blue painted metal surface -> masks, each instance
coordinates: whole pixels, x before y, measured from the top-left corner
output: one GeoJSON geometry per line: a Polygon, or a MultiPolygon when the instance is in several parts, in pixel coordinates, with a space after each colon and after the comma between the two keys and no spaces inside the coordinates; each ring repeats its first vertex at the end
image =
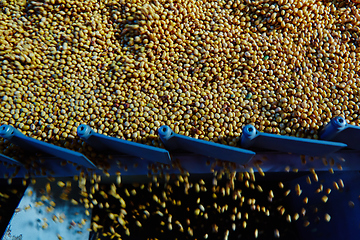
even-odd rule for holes
{"type": "Polygon", "coordinates": [[[241,138],[241,146],[247,148],[252,148],[273,150],[281,152],[288,152],[297,154],[301,154],[311,156],[322,156],[330,154],[348,146],[344,143],[326,141],[293,137],[259,132],[253,125],[247,125],[243,128],[243,132],[241,138]]]}
{"type": "Polygon", "coordinates": [[[324,128],[320,133],[320,138],[324,140],[342,142],[342,143],[346,143],[348,148],[359,150],[360,150],[360,127],[348,124],[344,118],[339,116],[332,119],[324,128]]]}
{"type": "Polygon", "coordinates": [[[138,143],[107,136],[94,132],[89,126],[85,125],[80,125],[77,129],[78,136],[91,146],[96,149],[102,151],[110,149],[114,151],[143,159],[149,160],[153,162],[158,162],[167,164],[171,163],[169,152],[163,149],[138,143]]]}
{"type": "Polygon", "coordinates": [[[300,185],[302,192],[300,196],[296,195],[293,191],[289,194],[290,209],[285,210],[290,214],[301,213],[303,207],[307,213],[296,222],[300,239],[315,240],[352,240],[359,239],[360,233],[360,220],[359,216],[360,210],[359,199],[360,185],[358,184],[360,180],[360,175],[358,171],[336,172],[333,174],[318,171],[319,183],[313,182],[310,186],[306,180],[307,175],[285,183],[285,188],[289,188],[293,190],[296,184],[300,185]],[[343,189],[335,190],[333,186],[333,182],[338,182],[341,178],[345,184],[343,189]],[[328,196],[328,200],[325,204],[321,198],[326,194],[325,189],[333,189],[328,196]],[[330,222],[325,221],[325,214],[329,214],[331,218],[330,222]],[[305,220],[309,220],[310,224],[307,228],[303,226],[305,220]],[[324,190],[320,192],[317,191],[321,183],[324,190]],[[304,204],[303,198],[308,197],[308,203],[304,204]],[[348,205],[350,201],[354,203],[354,207],[348,205]]]}
{"type": "MultiPolygon", "coordinates": [[[[295,170],[301,172],[309,172],[310,167],[320,171],[328,171],[331,167],[335,171],[339,171],[338,167],[340,164],[343,171],[351,171],[360,170],[360,151],[343,151],[330,154],[326,157],[328,165],[324,165],[324,159],[320,157],[305,157],[298,154],[292,154],[277,152],[263,152],[255,155],[250,161],[245,164],[236,164],[231,165],[231,169],[238,172],[244,172],[249,170],[249,167],[253,167],[255,172],[258,170],[253,166],[258,164],[264,172],[277,172],[279,173],[288,171],[287,168],[291,171],[295,170]],[[307,162],[302,162],[303,158],[307,162]]],[[[202,155],[182,152],[175,152],[171,154],[173,163],[180,167],[173,168],[173,167],[168,168],[159,163],[155,163],[148,161],[140,160],[136,157],[119,156],[115,156],[110,160],[108,160],[109,166],[107,172],[111,176],[116,176],[116,172],[121,172],[121,176],[125,178],[130,178],[133,176],[145,176],[152,171],[148,169],[149,164],[155,164],[159,170],[152,175],[160,174],[160,172],[172,174],[179,174],[183,172],[188,172],[191,174],[212,174],[212,170],[218,171],[224,167],[214,158],[202,155]],[[122,167],[117,164],[121,161],[122,167]]],[[[113,179],[103,178],[102,181],[106,181],[110,183],[113,179]]],[[[96,170],[95,173],[101,175],[103,174],[102,170],[96,170]]]]}
{"type": "MultiPolygon", "coordinates": [[[[27,150],[34,151],[44,151],[52,156],[41,156],[42,161],[38,162],[39,167],[47,169],[52,176],[70,176],[79,174],[78,166],[85,166],[94,169],[94,173],[104,174],[104,170],[111,175],[115,175],[120,171],[123,176],[136,175],[147,175],[151,164],[158,164],[163,163],[168,164],[174,162],[184,170],[190,173],[209,173],[216,163],[216,159],[224,160],[236,163],[236,171],[245,171],[246,167],[260,161],[262,170],[272,172],[285,172],[285,165],[305,172],[311,167],[321,170],[328,170],[320,158],[314,159],[304,164],[300,161],[300,154],[308,156],[325,156],[329,159],[346,159],[346,163],[341,163],[343,170],[360,170],[359,158],[360,152],[355,150],[343,150],[346,144],[336,142],[298,138],[258,132],[252,125],[245,126],[241,141],[242,146],[257,148],[256,153],[249,150],[219,144],[176,134],[166,125],[158,129],[159,135],[166,148],[171,151],[171,159],[167,150],[103,135],[96,133],[87,125],[79,125],[78,130],[78,135],[96,150],[104,151],[105,155],[109,154],[108,150],[112,150],[116,153],[107,159],[91,159],[107,163],[103,166],[95,166],[86,158],[82,154],[49,144],[25,136],[11,126],[0,126],[0,135],[27,150]],[[59,166],[62,159],[70,160],[78,165],[68,164],[59,166]],[[294,153],[289,156],[288,152],[294,153]],[[204,162],[210,163],[205,166],[204,162]]],[[[12,165],[0,166],[0,172],[10,175],[14,173],[12,165]]],[[[180,173],[179,168],[163,168],[162,171],[169,173],[180,173]]],[[[32,168],[30,174],[35,177],[44,176],[32,168]]],[[[27,170],[21,168],[16,177],[23,177],[27,170]]],[[[11,160],[3,155],[3,159],[11,160]]]]}
{"type": "MultiPolygon", "coordinates": [[[[115,138],[96,133],[88,125],[80,125],[77,134],[97,151],[104,151],[111,150],[122,154],[115,155],[106,159],[108,166],[96,168],[93,163],[81,154],[34,139],[27,137],[13,127],[4,125],[0,127],[0,136],[17,145],[21,146],[24,150],[44,152],[52,156],[42,157],[42,163],[39,162],[39,166],[45,166],[52,171],[50,175],[56,177],[77,175],[79,172],[73,164],[60,165],[61,159],[73,162],[85,167],[92,168],[96,174],[104,174],[103,169],[112,176],[120,172],[123,177],[136,180],[136,176],[144,176],[151,172],[149,165],[157,166],[158,171],[152,174],[163,173],[177,174],[185,171],[194,174],[208,174],[214,171],[222,169],[224,165],[216,159],[232,162],[232,169],[242,173],[255,165],[260,166],[263,172],[284,172],[293,170],[307,172],[312,168],[316,169],[320,178],[322,173],[332,168],[335,174],[321,182],[325,187],[331,187],[332,182],[340,178],[353,183],[344,189],[349,199],[356,201],[358,187],[355,182],[359,179],[360,160],[360,127],[348,125],[344,118],[338,117],[332,120],[319,135],[322,140],[305,139],[258,132],[252,125],[245,126],[241,138],[241,147],[254,148],[256,152],[248,150],[196,139],[174,133],[168,126],[162,126],[158,131],[159,135],[167,150],[115,138]],[[175,168],[164,164],[176,164],[175,168]],[[340,172],[340,170],[349,172],[349,174],[340,172]],[[167,149],[171,151],[171,159],[167,149]]],[[[350,213],[346,214],[347,221],[338,220],[344,218],[336,208],[339,206],[336,197],[330,199],[321,214],[330,213],[333,217],[330,224],[333,234],[327,234],[326,229],[330,225],[317,225],[316,229],[311,227],[305,230],[300,226],[303,238],[314,239],[351,239],[360,232],[351,225],[360,223],[356,218],[358,211],[357,207],[350,213]],[[342,229],[347,229],[347,235],[338,234],[342,229]],[[317,232],[326,233],[323,235],[316,234],[317,232]]],[[[4,173],[11,177],[23,177],[27,172],[22,163],[1,154],[0,159],[4,164],[0,164],[0,178],[4,178],[4,173]]],[[[292,201],[294,211],[298,211],[303,199],[296,197],[292,201]]],[[[320,203],[321,199],[311,195],[307,195],[311,202],[320,203]]],[[[308,191],[313,192],[314,185],[302,188],[304,193],[308,191]]],[[[32,168],[31,177],[42,177],[42,174],[36,174],[32,168]]],[[[299,182],[299,178],[288,184],[292,187],[299,182]]],[[[114,180],[111,178],[103,178],[103,182],[114,180]]],[[[346,202],[342,201],[342,209],[346,208],[346,202]]],[[[338,192],[333,193],[337,196],[338,192]]]]}
{"type": "Polygon", "coordinates": [[[21,147],[26,150],[31,151],[40,151],[64,160],[74,162],[81,166],[88,168],[96,168],[96,166],[89,160],[84,156],[80,153],[73,151],[60,147],[47,143],[41,141],[24,135],[13,127],[8,125],[2,125],[0,128],[0,136],[13,143],[21,147]]]}
{"type": "Polygon", "coordinates": [[[0,154],[0,178],[5,176],[12,177],[23,177],[26,171],[22,163],[4,155],[0,154]]]}
{"type": "MultiPolygon", "coordinates": [[[[63,189],[58,186],[56,182],[50,182],[46,179],[38,179],[36,184],[30,184],[18,205],[17,210],[10,221],[4,234],[1,240],[28,239],[36,240],[53,239],[62,239],[85,240],[89,240],[89,231],[86,229],[90,228],[92,208],[86,209],[90,212],[87,216],[85,213],[85,208],[82,204],[76,205],[72,204],[68,201],[61,199],[63,189]],[[42,189],[46,189],[46,184],[50,184],[51,192],[47,196],[46,200],[42,199],[43,194],[41,194],[42,189]],[[56,204],[56,208],[52,208],[51,202],[56,204]],[[41,201],[41,205],[37,204],[41,201]]],[[[69,193],[69,199],[74,199],[79,201],[81,197],[77,182],[71,179],[62,178],[63,182],[70,181],[74,187],[68,189],[69,193]]]]}
{"type": "Polygon", "coordinates": [[[0,154],[0,161],[9,163],[10,164],[14,164],[20,166],[24,165],[18,161],[14,160],[14,159],[9,157],[2,154],[0,154]]]}
{"type": "Polygon", "coordinates": [[[192,152],[198,154],[236,163],[243,164],[247,163],[256,153],[248,150],[238,148],[224,145],[207,141],[192,138],[174,133],[170,127],[166,126],[162,126],[157,130],[161,140],[164,144],[167,149],[172,150],[180,149],[186,151],[192,152]]]}

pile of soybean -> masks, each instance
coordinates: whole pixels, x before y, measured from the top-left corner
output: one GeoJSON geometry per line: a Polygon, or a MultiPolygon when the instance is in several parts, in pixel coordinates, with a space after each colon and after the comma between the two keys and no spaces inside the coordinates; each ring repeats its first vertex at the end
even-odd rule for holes
{"type": "MultiPolygon", "coordinates": [[[[230,145],[236,145],[244,125],[253,124],[259,131],[317,139],[319,130],[335,116],[344,116],[349,123],[359,125],[360,92],[359,61],[360,9],[356,1],[277,0],[258,0],[254,1],[190,0],[151,1],[143,0],[120,1],[102,0],[98,1],[46,0],[0,0],[0,124],[11,124],[28,136],[86,153],[89,149],[76,136],[76,127],[82,123],[90,125],[95,131],[103,134],[161,147],[156,131],[162,125],[169,125],[176,133],[230,145]]],[[[13,156],[10,145],[0,140],[0,152],[13,156]]]]}

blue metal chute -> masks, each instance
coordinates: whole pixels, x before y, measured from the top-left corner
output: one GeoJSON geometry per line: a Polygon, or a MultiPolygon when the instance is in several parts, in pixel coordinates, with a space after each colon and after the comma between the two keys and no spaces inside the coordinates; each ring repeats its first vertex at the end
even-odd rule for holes
{"type": "Polygon", "coordinates": [[[40,172],[37,173],[37,169],[47,169],[49,174],[54,177],[66,177],[73,176],[79,174],[79,172],[76,167],[72,164],[66,164],[60,167],[59,158],[51,156],[46,156],[41,158],[41,161],[36,161],[39,167],[36,169],[26,169],[26,164],[13,159],[7,156],[0,154],[0,166],[0,178],[6,175],[5,174],[9,177],[13,177],[20,178],[25,177],[26,174],[30,174],[33,177],[43,177],[42,173],[40,172]]]}
{"type": "Polygon", "coordinates": [[[26,150],[31,151],[40,151],[63,160],[70,161],[87,168],[96,169],[96,166],[88,159],[80,153],[60,147],[54,145],[49,143],[43,142],[39,140],[28,137],[24,135],[13,127],[8,125],[2,125],[0,128],[0,136],[13,143],[21,147],[26,150]]]}
{"type": "Polygon", "coordinates": [[[247,148],[253,148],[262,149],[273,150],[281,152],[286,152],[311,156],[321,156],[333,153],[347,146],[345,143],[334,142],[319,140],[301,138],[272,134],[259,132],[253,125],[247,125],[243,128],[243,132],[241,138],[241,146],[247,148]]]}
{"type": "Polygon", "coordinates": [[[0,154],[0,173],[3,177],[5,174],[10,177],[15,177],[22,176],[25,174],[26,170],[21,162],[15,160],[2,154],[0,154]]]}
{"type": "Polygon", "coordinates": [[[23,166],[23,164],[16,160],[13,160],[15,159],[9,157],[2,154],[0,154],[0,161],[9,163],[10,164],[14,164],[19,166],[23,166]]]}
{"type": "Polygon", "coordinates": [[[240,164],[246,164],[255,154],[255,152],[248,150],[243,149],[220,144],[203,140],[196,139],[178,134],[175,134],[169,126],[162,126],[158,129],[158,133],[162,142],[163,142],[166,148],[170,150],[176,150],[178,149],[218,159],[237,163],[240,164]]]}
{"type": "Polygon", "coordinates": [[[348,124],[344,118],[339,116],[332,119],[329,124],[328,123],[320,133],[320,138],[324,140],[330,141],[334,141],[346,143],[348,148],[354,149],[356,150],[360,150],[360,127],[348,124]]]}
{"type": "Polygon", "coordinates": [[[121,153],[142,158],[154,162],[169,164],[171,163],[169,152],[163,149],[138,143],[107,136],[94,132],[89,126],[85,125],[80,125],[77,129],[78,136],[91,146],[98,150],[112,150],[121,153]]]}
{"type": "MultiPolygon", "coordinates": [[[[93,209],[89,208],[87,210],[83,204],[72,204],[65,199],[60,197],[63,193],[64,189],[59,187],[56,181],[52,182],[44,178],[40,178],[34,183],[30,183],[24,193],[22,198],[16,207],[17,211],[13,215],[2,239],[4,240],[15,239],[64,239],[89,240],[89,231],[78,231],[81,230],[91,228],[91,215],[93,209]],[[70,219],[69,223],[74,222],[79,223],[78,227],[70,227],[73,225],[67,224],[67,220],[62,224],[58,219],[66,215],[66,219],[70,219]],[[51,190],[50,194],[46,194],[46,200],[44,200],[44,194],[40,193],[49,186],[51,190]],[[50,207],[51,202],[56,208],[50,207]],[[85,214],[85,209],[90,213],[85,214]],[[81,222],[84,226],[80,225],[81,222]],[[47,225],[43,224],[50,223],[47,225]],[[41,202],[42,204],[37,204],[41,202]]],[[[82,197],[78,188],[66,188],[71,198],[79,202],[82,197]]],[[[56,179],[65,182],[70,182],[72,186],[78,185],[78,182],[65,177],[56,179]]]]}

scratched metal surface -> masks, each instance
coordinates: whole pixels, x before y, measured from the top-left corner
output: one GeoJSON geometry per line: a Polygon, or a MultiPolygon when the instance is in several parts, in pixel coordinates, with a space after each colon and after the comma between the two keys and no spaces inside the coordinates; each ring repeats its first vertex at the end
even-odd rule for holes
{"type": "MultiPolygon", "coordinates": [[[[55,239],[64,239],[85,240],[89,240],[89,233],[86,229],[90,228],[91,217],[86,215],[84,206],[82,204],[76,205],[71,204],[69,201],[65,201],[59,197],[62,192],[55,182],[51,183],[51,192],[48,200],[42,201],[45,205],[39,205],[42,194],[38,193],[40,189],[45,189],[45,185],[48,181],[39,179],[35,185],[30,185],[26,190],[24,195],[14,213],[2,238],[2,240],[23,240],[30,239],[34,240],[55,239]],[[57,205],[51,210],[49,210],[51,200],[57,205]],[[79,225],[82,221],[82,218],[86,220],[85,224],[79,225]]],[[[75,191],[71,191],[69,198],[79,199],[79,194],[75,191]]],[[[73,189],[77,188],[77,182],[73,182],[73,189]]]]}

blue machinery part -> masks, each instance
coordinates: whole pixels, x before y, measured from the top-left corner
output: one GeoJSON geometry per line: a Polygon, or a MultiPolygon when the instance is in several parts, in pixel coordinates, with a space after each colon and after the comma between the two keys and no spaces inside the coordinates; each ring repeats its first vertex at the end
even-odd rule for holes
{"type": "MultiPolygon", "coordinates": [[[[57,186],[57,182],[50,182],[45,178],[41,178],[34,184],[30,184],[27,188],[22,198],[17,207],[17,210],[11,219],[3,236],[2,240],[25,239],[41,240],[48,239],[61,239],[84,240],[89,240],[89,231],[86,230],[90,228],[92,208],[88,209],[89,213],[88,215],[84,214],[86,208],[81,204],[77,205],[71,204],[67,201],[62,199],[59,197],[62,193],[62,189],[57,186]],[[46,200],[42,199],[41,189],[45,189],[47,184],[49,184],[51,190],[51,194],[46,200]],[[44,204],[37,205],[40,200],[44,204]],[[75,222],[77,226],[70,225],[75,222]],[[55,209],[50,207],[56,205],[55,209]]],[[[80,193],[76,187],[69,192],[70,198],[80,201],[81,197],[80,193]]],[[[79,183],[71,178],[59,178],[59,180],[66,182],[71,182],[74,187],[79,183]]]]}
{"type": "MultiPolygon", "coordinates": [[[[243,128],[240,144],[242,148],[250,148],[251,150],[234,147],[188,137],[174,133],[168,126],[163,126],[158,129],[159,136],[166,149],[158,148],[96,133],[93,129],[86,125],[80,125],[77,130],[78,136],[96,150],[108,154],[109,150],[114,154],[112,159],[108,159],[108,174],[113,175],[120,170],[119,165],[126,166],[127,171],[121,171],[123,175],[147,175],[149,164],[171,164],[175,159],[190,173],[207,173],[211,170],[210,166],[205,166],[204,162],[214,163],[217,159],[235,163],[238,171],[243,171],[255,162],[264,159],[261,166],[264,171],[283,172],[285,165],[306,171],[312,166],[319,170],[327,170],[320,161],[309,161],[305,165],[298,161],[300,155],[310,156],[320,158],[325,157],[337,160],[346,158],[347,162],[342,164],[344,170],[360,170],[359,155],[359,149],[360,127],[348,125],[344,119],[336,116],[323,130],[320,136],[322,140],[306,139],[258,132],[254,126],[248,125],[243,128]]],[[[53,177],[64,176],[70,176],[79,171],[70,164],[60,166],[59,162],[65,160],[72,163],[76,166],[99,174],[103,174],[103,168],[97,168],[92,161],[80,153],[37,140],[26,136],[12,126],[2,125],[0,129],[0,136],[27,151],[47,153],[41,157],[43,163],[51,172],[53,177]]],[[[0,168],[1,173],[14,177],[23,177],[26,171],[21,163],[1,154],[0,159],[3,163],[0,168]],[[14,166],[19,168],[14,172],[14,166]]],[[[173,169],[166,169],[170,173],[179,173],[173,169]]],[[[33,173],[33,177],[40,177],[41,174],[33,173]]]]}
{"type": "Polygon", "coordinates": [[[94,164],[83,155],[77,152],[73,151],[63,148],[31,138],[24,135],[13,127],[8,125],[4,125],[0,127],[0,136],[13,143],[21,147],[26,150],[30,151],[34,151],[34,150],[46,153],[50,155],[66,161],[76,162],[83,166],[87,168],[97,168],[94,164]]]}
{"type": "Polygon", "coordinates": [[[146,159],[155,162],[170,164],[171,160],[168,151],[163,149],[124,140],[118,138],[110,137],[94,132],[89,126],[85,125],[80,125],[77,129],[78,136],[87,143],[95,149],[99,151],[110,150],[121,153],[126,154],[130,156],[135,156],[142,159],[146,159]]]}
{"type": "Polygon", "coordinates": [[[246,164],[255,154],[255,152],[234,147],[227,146],[211,142],[200,140],[185,136],[177,134],[175,134],[171,128],[167,126],[163,126],[159,128],[158,133],[161,140],[164,144],[167,149],[172,150],[176,150],[178,149],[210,157],[241,164],[246,164]]]}
{"type": "Polygon", "coordinates": [[[327,154],[333,153],[347,146],[346,144],[342,143],[319,140],[301,138],[286,136],[264,133],[257,131],[253,125],[246,125],[243,129],[243,133],[241,139],[241,146],[248,148],[253,148],[273,150],[280,152],[290,152],[296,154],[300,154],[310,156],[323,156],[327,154]]]}
{"type": "Polygon", "coordinates": [[[24,168],[23,164],[18,161],[15,160],[2,154],[0,154],[0,173],[3,173],[8,175],[9,177],[18,175],[22,176],[26,174],[25,168],[24,168]]]}
{"type": "MultiPolygon", "coordinates": [[[[176,134],[167,126],[163,126],[158,130],[159,136],[166,149],[159,148],[98,134],[88,126],[82,124],[78,128],[78,136],[97,151],[106,152],[111,151],[115,153],[113,157],[108,159],[109,163],[107,173],[114,176],[119,170],[123,176],[131,175],[138,176],[147,174],[149,164],[160,164],[170,165],[174,162],[180,163],[182,168],[191,173],[211,173],[211,167],[218,159],[236,164],[236,171],[246,171],[248,167],[261,162],[261,167],[264,172],[284,172],[287,166],[292,169],[296,168],[300,171],[307,171],[311,168],[315,168],[317,172],[329,170],[329,166],[324,166],[321,158],[333,160],[333,164],[341,164],[343,171],[351,171],[351,174],[355,174],[354,170],[360,170],[360,127],[348,125],[344,118],[336,117],[320,132],[320,140],[307,139],[263,133],[256,130],[253,125],[244,126],[240,144],[242,148],[228,146],[196,139],[176,134]],[[126,170],[122,172],[121,165],[126,166],[126,170]],[[299,161],[300,158],[306,159],[306,163],[299,161]],[[211,163],[206,166],[206,161],[211,163]]],[[[11,126],[2,125],[0,129],[0,136],[27,151],[47,153],[41,157],[43,164],[50,169],[53,177],[66,177],[81,172],[71,164],[60,165],[61,161],[71,162],[82,169],[104,175],[103,168],[98,168],[87,158],[83,154],[47,143],[26,136],[11,126]]],[[[0,155],[0,177],[22,178],[28,172],[23,163],[4,155],[0,155]]],[[[162,168],[169,173],[179,173],[178,169],[162,168]]],[[[15,217],[16,213],[11,221],[13,225],[22,220],[15,217]]],[[[337,203],[327,204],[327,208],[337,208],[337,203]]],[[[348,228],[348,235],[352,236],[356,232],[348,228]]],[[[44,175],[34,172],[32,177],[41,177],[44,175]]],[[[332,180],[325,180],[324,186],[332,184],[332,180]]],[[[294,209],[300,204],[293,200],[294,209]]],[[[337,177],[342,172],[336,172],[333,177],[337,177]]],[[[303,237],[312,239],[310,233],[303,237]]],[[[354,192],[355,186],[351,190],[346,192],[354,192]]],[[[355,179],[360,179],[356,176],[350,175],[355,179]]],[[[81,216],[89,219],[88,216],[81,216]]],[[[343,172],[347,176],[351,176],[343,172]]]]}
{"type": "Polygon", "coordinates": [[[346,143],[348,148],[349,148],[357,150],[360,150],[360,127],[348,124],[344,118],[342,117],[334,117],[330,122],[323,130],[320,134],[321,139],[327,140],[330,141],[336,141],[346,143]]]}
{"type": "Polygon", "coordinates": [[[23,165],[19,162],[13,159],[2,154],[0,154],[0,161],[7,162],[9,164],[14,164],[20,166],[21,166],[23,165]]]}

